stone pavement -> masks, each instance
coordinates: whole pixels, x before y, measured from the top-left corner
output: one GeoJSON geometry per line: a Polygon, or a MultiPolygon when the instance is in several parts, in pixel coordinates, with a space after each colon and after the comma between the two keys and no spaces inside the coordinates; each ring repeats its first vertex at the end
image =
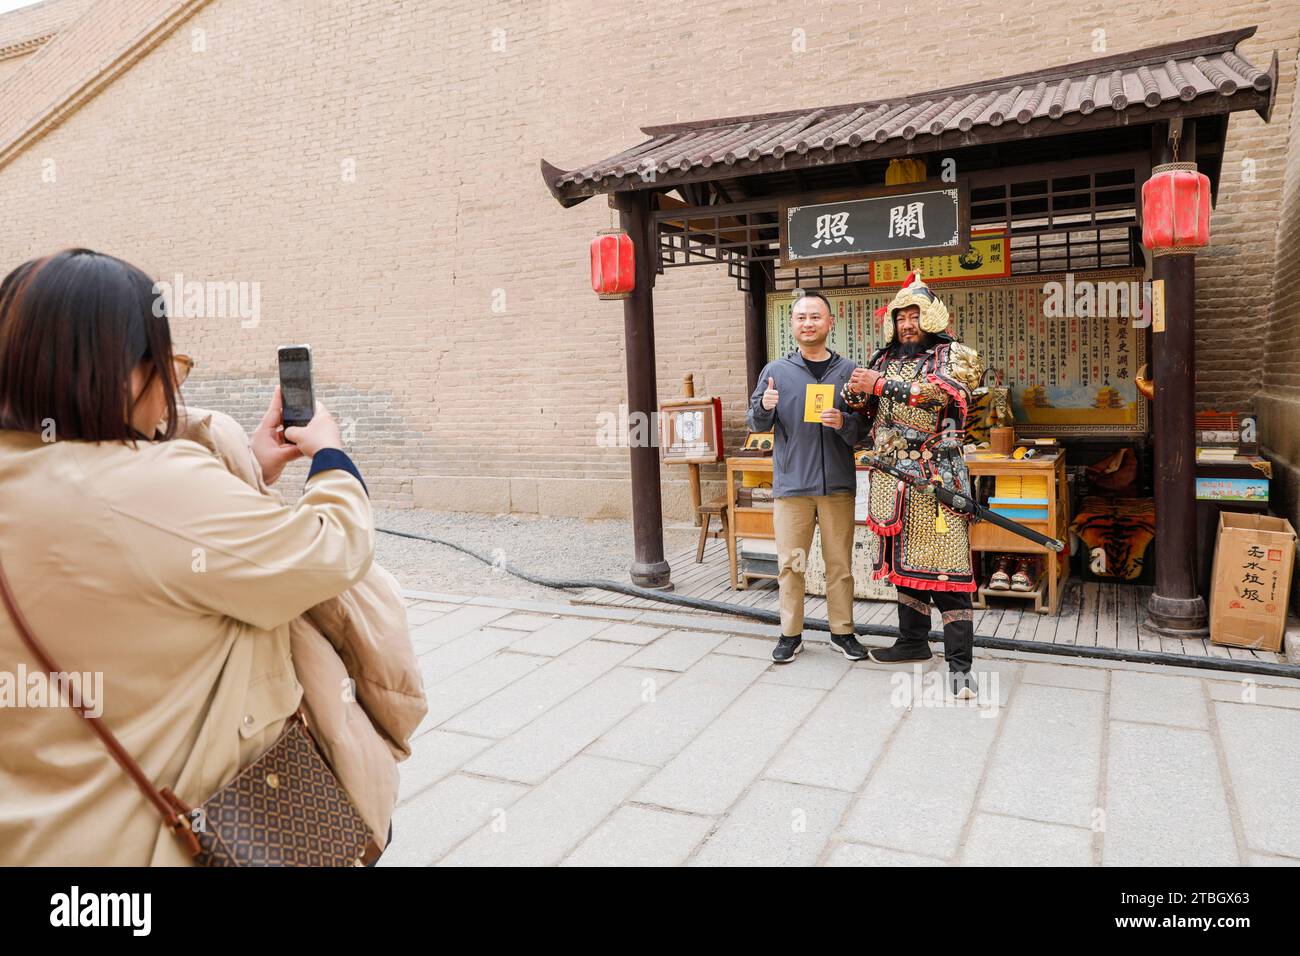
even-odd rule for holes
{"type": "Polygon", "coordinates": [[[723,616],[408,592],[410,623],[431,707],[404,765],[392,846],[379,865],[1300,865],[1300,746],[1300,681],[978,650],[974,667],[983,689],[979,701],[961,706],[943,695],[941,657],[914,671],[846,660],[813,631],[793,664],[771,663],[772,627],[723,616]]]}

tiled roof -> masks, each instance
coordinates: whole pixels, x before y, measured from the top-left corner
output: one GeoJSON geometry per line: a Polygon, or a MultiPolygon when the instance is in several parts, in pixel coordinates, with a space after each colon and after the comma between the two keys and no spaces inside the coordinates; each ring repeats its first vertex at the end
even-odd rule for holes
{"type": "Polygon", "coordinates": [[[1151,121],[1185,113],[1222,112],[1254,108],[1266,117],[1276,91],[1277,53],[1268,70],[1261,70],[1236,53],[1235,45],[1254,34],[1255,26],[1243,29],[981,83],[886,100],[642,128],[650,139],[613,156],[566,172],[542,160],[542,173],[552,194],[567,206],[593,195],[635,188],[653,171],[656,185],[819,165],[1019,137],[1075,131],[1088,116],[1109,124],[1151,121]]]}

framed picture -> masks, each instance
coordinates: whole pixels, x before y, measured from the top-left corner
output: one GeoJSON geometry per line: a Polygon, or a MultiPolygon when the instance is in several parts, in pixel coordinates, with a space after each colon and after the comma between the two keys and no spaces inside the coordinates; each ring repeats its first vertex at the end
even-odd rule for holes
{"type": "Polygon", "coordinates": [[[724,456],[722,430],[721,398],[713,397],[672,400],[660,403],[658,416],[661,459],[664,463],[683,464],[703,464],[722,461],[724,456]]]}

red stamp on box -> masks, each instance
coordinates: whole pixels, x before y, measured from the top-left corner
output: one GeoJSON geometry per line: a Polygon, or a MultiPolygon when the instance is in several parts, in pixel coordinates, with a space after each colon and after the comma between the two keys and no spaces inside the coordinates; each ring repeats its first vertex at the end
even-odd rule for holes
{"type": "Polygon", "coordinates": [[[1280,561],[1282,557],[1282,551],[1279,549],[1269,549],[1268,550],[1268,561],[1280,561]]]}

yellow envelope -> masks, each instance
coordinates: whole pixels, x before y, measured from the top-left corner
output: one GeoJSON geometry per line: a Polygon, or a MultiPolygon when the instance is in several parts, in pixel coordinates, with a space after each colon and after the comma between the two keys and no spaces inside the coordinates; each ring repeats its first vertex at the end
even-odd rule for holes
{"type": "Polygon", "coordinates": [[[833,384],[807,384],[806,388],[804,418],[805,422],[821,422],[821,413],[834,407],[834,399],[835,393],[833,384]]]}

